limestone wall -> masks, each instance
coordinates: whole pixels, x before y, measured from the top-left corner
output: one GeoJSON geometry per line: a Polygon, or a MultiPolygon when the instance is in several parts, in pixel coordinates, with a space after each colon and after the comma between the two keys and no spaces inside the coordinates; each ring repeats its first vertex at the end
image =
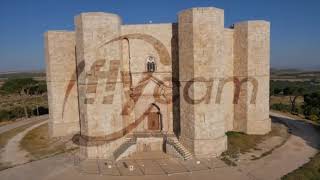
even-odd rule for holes
{"type": "Polygon", "coordinates": [[[49,127],[50,135],[54,137],[61,136],[65,136],[79,131],[79,121],[78,98],[77,86],[70,88],[72,84],[75,85],[77,84],[76,72],[75,49],[75,32],[59,31],[50,31],[45,34],[45,44],[46,66],[46,76],[48,93],[49,115],[50,120],[49,123],[49,127]]]}
{"type": "Polygon", "coordinates": [[[224,14],[223,10],[215,8],[194,8],[183,11],[179,15],[179,72],[180,82],[182,86],[180,94],[184,96],[180,100],[181,115],[180,113],[181,127],[181,141],[187,148],[197,156],[218,155],[226,149],[226,138],[225,134],[226,130],[225,117],[227,109],[223,106],[214,102],[211,97],[214,88],[218,82],[216,79],[225,78],[224,55],[224,14]]]}
{"type": "Polygon", "coordinates": [[[221,68],[224,68],[224,75],[225,77],[218,80],[219,82],[216,93],[214,97],[215,98],[216,104],[220,104],[224,110],[225,116],[225,122],[226,128],[225,126],[226,131],[232,131],[233,129],[234,117],[234,96],[235,86],[233,82],[228,80],[233,79],[234,73],[233,73],[235,69],[234,68],[233,64],[234,60],[233,48],[234,40],[234,30],[225,28],[224,33],[224,60],[221,65],[221,68]],[[220,98],[220,102],[216,102],[219,97],[220,98]],[[220,93],[219,88],[222,88],[220,93]]]}
{"type": "MultiPolygon", "coordinates": [[[[163,125],[163,131],[168,131],[172,132],[173,127],[172,102],[171,103],[172,95],[172,61],[178,61],[176,54],[177,52],[176,25],[170,23],[166,24],[152,24],[130,25],[121,25],[121,35],[128,38],[122,41],[123,46],[123,69],[126,71],[131,72],[132,76],[132,86],[136,87],[145,76],[147,71],[146,66],[147,59],[150,55],[155,58],[156,66],[156,71],[151,74],[156,79],[149,79],[146,85],[142,91],[142,95],[138,99],[134,107],[134,116],[130,117],[130,122],[125,122],[128,124],[140,117],[148,108],[150,104],[155,103],[160,109],[162,115],[163,125]],[[168,98],[156,98],[153,96],[160,96],[160,91],[156,92],[158,88],[160,90],[164,87],[156,81],[162,81],[167,88],[164,89],[167,91],[168,98]],[[164,46],[161,51],[156,50],[158,45],[164,46]],[[170,100],[168,102],[164,100],[170,100]]],[[[147,117],[145,117],[143,121],[135,131],[145,131],[148,129],[147,124],[147,117]]]]}

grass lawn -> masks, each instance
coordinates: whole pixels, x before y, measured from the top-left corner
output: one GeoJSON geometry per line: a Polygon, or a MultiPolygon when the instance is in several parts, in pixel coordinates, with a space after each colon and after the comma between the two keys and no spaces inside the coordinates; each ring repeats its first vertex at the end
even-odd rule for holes
{"type": "Polygon", "coordinates": [[[281,178],[283,180],[319,180],[320,178],[320,153],[317,154],[317,155],[313,157],[310,161],[296,170],[288,174],[281,178]]]}
{"type": "Polygon", "coordinates": [[[48,132],[48,124],[46,123],[34,129],[27,133],[20,143],[20,147],[24,149],[30,153],[31,157],[32,160],[36,160],[45,158],[71,150],[71,149],[66,146],[66,142],[61,140],[60,138],[50,138],[48,132]]]}

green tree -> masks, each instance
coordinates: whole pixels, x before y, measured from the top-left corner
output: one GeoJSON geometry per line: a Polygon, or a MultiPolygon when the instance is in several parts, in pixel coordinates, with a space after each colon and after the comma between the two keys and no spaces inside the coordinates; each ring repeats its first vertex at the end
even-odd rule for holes
{"type": "MultiPolygon", "coordinates": [[[[29,92],[31,94],[29,95],[40,96],[47,92],[47,86],[45,82],[45,81],[43,82],[39,82],[39,83],[32,86],[31,87],[29,92]]],[[[38,117],[40,113],[39,112],[39,105],[37,101],[36,103],[36,112],[38,117]]],[[[35,99],[37,100],[37,98],[35,99]]]]}
{"type": "Polygon", "coordinates": [[[296,113],[297,110],[296,105],[296,101],[299,96],[303,96],[305,91],[305,89],[301,87],[288,87],[290,86],[287,87],[283,89],[283,93],[285,96],[289,96],[289,98],[291,106],[291,112],[292,114],[296,113]]]}
{"type": "Polygon", "coordinates": [[[277,95],[278,95],[283,91],[279,88],[275,88],[274,90],[274,94],[277,95]]]}
{"type": "Polygon", "coordinates": [[[38,85],[38,81],[36,81],[31,78],[23,78],[19,79],[9,79],[2,85],[1,90],[6,93],[11,94],[17,94],[19,95],[23,105],[24,109],[25,117],[28,118],[29,116],[28,114],[27,103],[26,99],[31,95],[32,91],[31,91],[34,87],[38,85]]]}
{"type": "Polygon", "coordinates": [[[285,87],[283,90],[283,95],[287,96],[292,94],[293,92],[293,88],[288,86],[289,87],[285,87]]]}
{"type": "Polygon", "coordinates": [[[304,95],[304,115],[308,118],[314,120],[315,120],[319,119],[320,115],[320,92],[317,92],[313,93],[304,95]]]}

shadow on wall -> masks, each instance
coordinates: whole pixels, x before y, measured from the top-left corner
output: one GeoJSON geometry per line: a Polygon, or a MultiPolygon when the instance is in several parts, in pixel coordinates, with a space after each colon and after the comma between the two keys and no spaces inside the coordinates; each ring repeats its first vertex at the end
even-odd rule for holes
{"type": "Polygon", "coordinates": [[[179,137],[180,133],[180,93],[179,72],[179,60],[178,41],[178,24],[173,22],[172,27],[172,35],[171,44],[172,64],[172,82],[173,110],[173,130],[176,136],[179,137]]]}

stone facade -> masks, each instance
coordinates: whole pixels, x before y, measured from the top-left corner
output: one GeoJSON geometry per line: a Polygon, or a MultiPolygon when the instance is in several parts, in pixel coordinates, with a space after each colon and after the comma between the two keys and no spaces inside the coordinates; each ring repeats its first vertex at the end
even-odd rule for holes
{"type": "Polygon", "coordinates": [[[48,94],[50,114],[50,135],[55,136],[63,136],[79,132],[81,155],[90,158],[107,158],[116,159],[135,151],[151,151],[164,150],[166,139],[172,137],[178,137],[179,145],[196,156],[217,156],[227,149],[226,131],[236,131],[252,134],[265,134],[270,131],[271,123],[269,116],[269,82],[270,24],[265,21],[248,21],[235,24],[233,28],[224,28],[224,11],[213,7],[206,8],[194,8],[182,11],[178,16],[178,23],[158,24],[123,25],[118,15],[106,13],[83,13],[75,17],[75,32],[50,31],[45,34],[48,94]]]}

